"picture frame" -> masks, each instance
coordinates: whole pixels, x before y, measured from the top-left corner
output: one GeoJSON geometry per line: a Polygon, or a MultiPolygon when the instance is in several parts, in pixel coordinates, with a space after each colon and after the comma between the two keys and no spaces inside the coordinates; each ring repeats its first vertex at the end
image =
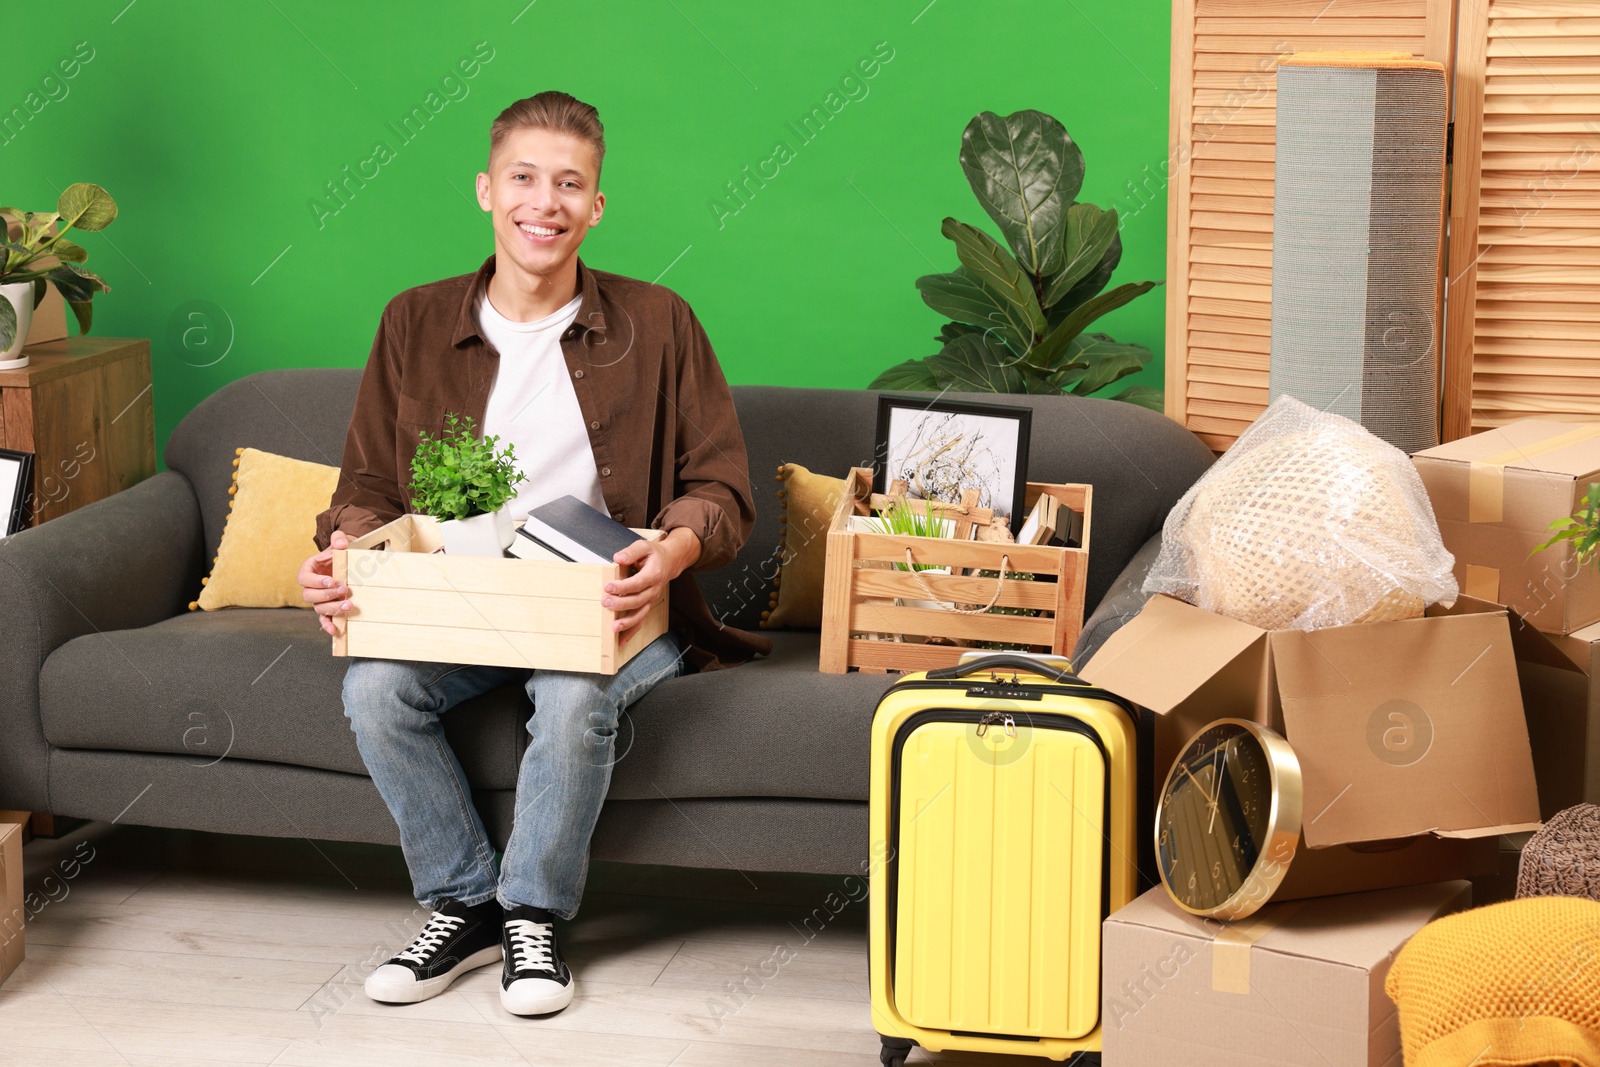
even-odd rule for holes
{"type": "Polygon", "coordinates": [[[879,399],[874,468],[874,492],[887,493],[893,480],[906,478],[910,497],[958,502],[962,488],[978,488],[981,493],[979,503],[1005,517],[1014,534],[1023,517],[1032,410],[1024,406],[980,403],[884,394],[879,399]]]}
{"type": "Polygon", "coordinates": [[[0,448],[0,538],[21,531],[27,518],[27,507],[32,494],[32,476],[33,454],[0,448]]]}

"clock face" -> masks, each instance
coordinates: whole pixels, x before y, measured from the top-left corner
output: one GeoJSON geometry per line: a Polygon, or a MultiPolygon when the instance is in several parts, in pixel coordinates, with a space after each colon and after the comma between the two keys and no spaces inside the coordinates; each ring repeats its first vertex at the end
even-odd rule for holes
{"type": "Polygon", "coordinates": [[[1237,894],[1270,846],[1273,784],[1271,763],[1261,741],[1247,728],[1231,721],[1212,724],[1190,742],[1176,761],[1163,791],[1157,823],[1157,857],[1161,876],[1173,898],[1190,910],[1203,913],[1217,910],[1237,894]]]}

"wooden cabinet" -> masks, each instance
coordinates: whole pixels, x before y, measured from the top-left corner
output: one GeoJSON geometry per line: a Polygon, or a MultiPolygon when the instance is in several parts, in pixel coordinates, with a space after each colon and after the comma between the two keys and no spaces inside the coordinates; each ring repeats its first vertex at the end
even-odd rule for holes
{"type": "Polygon", "coordinates": [[[29,366],[0,372],[0,448],[33,453],[33,502],[26,520],[32,526],[132,486],[156,471],[150,348],[149,340],[79,336],[28,346],[29,366]]]}

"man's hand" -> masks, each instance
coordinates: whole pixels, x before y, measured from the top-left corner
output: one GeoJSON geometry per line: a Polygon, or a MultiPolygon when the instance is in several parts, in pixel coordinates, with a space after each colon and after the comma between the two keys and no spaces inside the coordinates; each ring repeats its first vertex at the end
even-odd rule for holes
{"type": "Polygon", "coordinates": [[[602,605],[617,612],[614,631],[624,632],[638,625],[654,605],[667,594],[668,583],[692,565],[700,556],[701,544],[697,536],[686,528],[678,527],[656,541],[639,540],[616,553],[612,558],[617,564],[637,566],[635,573],[628,578],[606,583],[602,605]]]}
{"type": "Polygon", "coordinates": [[[302,588],[303,598],[313,606],[323,630],[334,637],[344,631],[344,618],[356,610],[347,598],[349,591],[347,587],[336,583],[332,576],[332,551],[345,549],[349,543],[345,532],[335,530],[331,536],[329,549],[311,556],[302,564],[298,573],[298,581],[302,588]]]}

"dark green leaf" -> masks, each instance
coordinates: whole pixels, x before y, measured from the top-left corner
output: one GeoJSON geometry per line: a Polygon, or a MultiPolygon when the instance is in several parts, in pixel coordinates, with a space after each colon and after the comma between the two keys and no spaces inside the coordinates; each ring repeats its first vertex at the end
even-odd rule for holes
{"type": "Polygon", "coordinates": [[[1068,205],[1074,201],[1082,185],[1085,169],[1083,154],[1059,121],[1037,110],[1023,110],[1002,118],[990,111],[977,115],[963,131],[960,163],[977,198],[999,228],[1024,269],[1037,276],[1053,275],[1061,268],[1060,228],[1068,205]]]}
{"type": "Polygon", "coordinates": [[[929,307],[962,323],[999,334],[1001,340],[1019,354],[1026,351],[1033,336],[1027,325],[1017,326],[1004,300],[984,285],[964,267],[947,274],[927,275],[917,279],[916,286],[929,307]]]}
{"type": "Polygon", "coordinates": [[[43,278],[37,278],[32,281],[33,299],[33,307],[36,310],[46,294],[48,290],[48,282],[43,278]]]}
{"type": "Polygon", "coordinates": [[[1075,395],[1086,396],[1096,392],[1115,381],[1143,368],[1153,356],[1150,350],[1141,345],[1118,342],[1104,334],[1079,334],[1069,346],[1074,361],[1087,365],[1088,369],[1072,390],[1075,395]]]}
{"type": "Polygon", "coordinates": [[[16,338],[18,323],[16,311],[10,300],[0,296],[0,351],[9,348],[16,338]]]}
{"type": "Polygon", "coordinates": [[[1149,409],[1159,414],[1164,413],[1164,394],[1162,390],[1147,386],[1136,385],[1128,387],[1108,399],[1130,403],[1149,409]]]}
{"type": "Polygon", "coordinates": [[[95,292],[109,292],[109,287],[96,275],[74,264],[66,263],[51,269],[47,275],[68,301],[89,301],[95,292]]]}
{"type": "Polygon", "coordinates": [[[1047,324],[1050,329],[1054,329],[1066,315],[1105,288],[1120,261],[1122,250],[1121,239],[1119,234],[1114,237],[1110,246],[1095,269],[1057,301],[1046,305],[1047,324]]]}
{"type": "Polygon", "coordinates": [[[942,345],[962,335],[972,333],[981,333],[982,331],[975,327],[965,323],[952,321],[942,324],[940,332],[934,339],[942,345]]]}
{"type": "Polygon", "coordinates": [[[67,300],[68,305],[74,313],[78,324],[80,333],[85,335],[90,333],[92,321],[92,301],[86,300],[67,300]]]}
{"type": "Polygon", "coordinates": [[[58,200],[58,211],[63,223],[62,231],[73,226],[85,231],[98,231],[110,225],[117,215],[117,206],[113,198],[100,186],[90,183],[75,183],[62,192],[58,200]]]}
{"type": "Polygon", "coordinates": [[[1068,344],[1091,323],[1101,316],[1126,304],[1160,283],[1149,281],[1135,283],[1126,283],[1107,292],[1091,298],[1067,315],[1029,355],[1029,362],[1038,368],[1050,367],[1068,344]]]}
{"type": "Polygon", "coordinates": [[[1118,233],[1118,216],[1115,209],[1103,210],[1093,204],[1075,203],[1067,209],[1063,250],[1063,263],[1060,271],[1050,279],[1043,298],[1044,305],[1049,308],[1058,302],[1101,263],[1118,233]]]}
{"type": "Polygon", "coordinates": [[[869,385],[868,389],[881,390],[937,391],[940,387],[926,359],[913,359],[896,365],[879,374],[869,385]]]}
{"type": "Polygon", "coordinates": [[[1003,347],[996,345],[979,335],[966,335],[947,344],[942,351],[927,361],[941,387],[967,392],[1011,393],[1024,391],[1025,382],[1016,357],[1003,347]]]}
{"type": "Polygon", "coordinates": [[[1006,250],[984,232],[948,216],[942,223],[941,233],[956,244],[958,257],[965,269],[1001,300],[1007,318],[1017,332],[1030,338],[1045,332],[1045,320],[1030,278],[1006,250]]]}

